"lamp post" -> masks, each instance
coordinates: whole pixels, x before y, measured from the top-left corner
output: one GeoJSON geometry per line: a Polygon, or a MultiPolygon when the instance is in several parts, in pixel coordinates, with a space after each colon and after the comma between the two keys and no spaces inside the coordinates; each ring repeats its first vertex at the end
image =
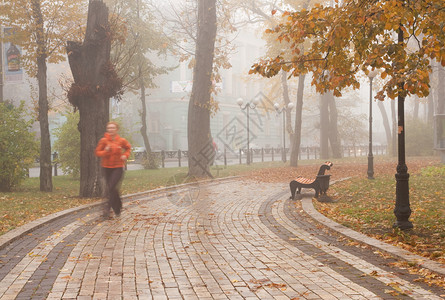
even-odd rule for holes
{"type": "Polygon", "coordinates": [[[255,109],[259,101],[256,97],[252,100],[248,102],[243,105],[244,100],[242,98],[238,98],[237,100],[237,104],[239,105],[242,110],[246,110],[247,120],[247,165],[249,165],[251,161],[250,156],[250,147],[249,143],[250,137],[250,131],[249,124],[250,122],[249,117],[249,113],[250,109],[255,109]]]}
{"type": "MultiPolygon", "coordinates": [[[[398,107],[397,111],[398,115],[398,158],[397,173],[395,174],[396,182],[396,202],[394,212],[397,220],[393,226],[402,230],[407,230],[413,228],[413,224],[409,220],[411,213],[409,197],[409,174],[405,159],[405,132],[404,109],[405,96],[399,92],[404,90],[404,82],[400,82],[398,85],[399,90],[398,97],[398,107]]],[[[400,27],[398,30],[398,42],[403,44],[404,38],[404,33],[400,27]]]]}
{"type": "Polygon", "coordinates": [[[368,77],[370,81],[370,91],[369,112],[369,141],[368,162],[368,168],[367,172],[368,176],[368,179],[374,179],[373,175],[374,175],[373,163],[372,142],[372,82],[374,77],[378,74],[378,70],[372,70],[368,72],[368,77]]]}
{"type": "Polygon", "coordinates": [[[280,108],[278,103],[276,103],[275,102],[274,107],[278,114],[283,114],[283,147],[282,158],[283,162],[286,162],[287,161],[286,154],[286,129],[285,131],[286,125],[286,113],[289,109],[290,112],[293,108],[293,104],[292,102],[287,105],[287,106],[288,107],[284,106],[281,108],[280,108]]]}

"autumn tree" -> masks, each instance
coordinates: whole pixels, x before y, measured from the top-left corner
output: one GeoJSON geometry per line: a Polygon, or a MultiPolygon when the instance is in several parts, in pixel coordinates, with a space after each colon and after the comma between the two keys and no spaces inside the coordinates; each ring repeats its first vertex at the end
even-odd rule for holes
{"type": "Polygon", "coordinates": [[[80,197],[98,197],[103,195],[104,187],[99,159],[95,155],[95,148],[99,139],[103,136],[109,117],[109,98],[114,97],[119,97],[121,93],[122,81],[117,75],[110,60],[111,44],[113,37],[109,24],[107,7],[102,0],[94,0],[89,2],[87,24],[85,36],[83,43],[74,41],[67,42],[66,49],[74,81],[68,92],[68,98],[70,102],[79,112],[79,123],[78,128],[80,132],[80,197]]]}
{"type": "Polygon", "coordinates": [[[82,32],[81,28],[84,18],[83,14],[85,6],[85,1],[71,0],[50,1],[38,0],[4,0],[0,9],[0,13],[4,26],[13,28],[17,34],[13,36],[14,42],[21,45],[24,51],[22,57],[23,66],[29,75],[36,78],[38,83],[38,120],[40,124],[40,191],[52,191],[52,180],[51,147],[48,118],[49,107],[47,85],[47,63],[57,63],[66,59],[62,54],[64,50],[64,42],[68,39],[77,40],[82,32]]]}
{"type": "Polygon", "coordinates": [[[123,90],[135,93],[139,93],[141,104],[141,133],[146,151],[147,166],[151,169],[157,168],[154,156],[152,152],[148,135],[147,116],[146,89],[155,88],[154,78],[159,75],[163,74],[172,69],[162,66],[158,66],[150,60],[150,56],[166,54],[169,49],[168,40],[162,35],[162,31],[158,27],[149,6],[143,0],[108,0],[112,13],[110,22],[112,29],[116,36],[112,44],[111,55],[111,61],[119,77],[123,82],[123,90]]]}
{"type": "MultiPolygon", "coordinates": [[[[320,2],[307,0],[295,1],[284,1],[280,3],[276,1],[252,1],[241,1],[240,7],[245,14],[246,22],[250,24],[262,23],[273,27],[282,20],[282,17],[278,16],[277,12],[285,12],[284,7],[291,7],[295,9],[308,9],[312,2],[320,2]]],[[[320,95],[319,107],[320,111],[320,146],[322,150],[321,154],[323,158],[329,158],[329,142],[334,156],[335,157],[341,157],[339,133],[338,134],[337,121],[338,115],[335,101],[332,93],[327,92],[324,94],[320,95]]],[[[291,143],[290,166],[298,167],[298,162],[301,140],[301,132],[303,113],[303,100],[306,73],[298,75],[298,88],[296,98],[295,120],[293,128],[291,122],[291,111],[286,111],[286,131],[291,137],[291,143]]],[[[273,57],[279,54],[282,50],[289,46],[285,40],[277,41],[276,35],[272,34],[268,34],[264,38],[267,42],[267,51],[266,56],[273,57]]],[[[282,69],[277,77],[282,91],[281,97],[285,107],[291,101],[289,92],[288,73],[282,69]]],[[[303,50],[309,46],[303,43],[299,45],[300,51],[305,51],[303,50]]],[[[285,53],[282,55],[290,55],[290,53],[285,53]]],[[[285,58],[290,60],[290,56],[285,58]]],[[[306,44],[310,42],[306,40],[306,44]]]]}
{"type": "Polygon", "coordinates": [[[409,218],[411,211],[409,200],[408,175],[405,156],[404,102],[407,95],[427,96],[429,92],[431,61],[436,60],[445,66],[445,34],[442,21],[445,17],[445,4],[442,0],[418,1],[393,0],[389,1],[362,1],[346,0],[341,7],[329,7],[317,6],[309,11],[285,12],[286,21],[267,31],[278,33],[280,39],[291,43],[291,47],[286,51],[293,54],[291,60],[286,60],[283,55],[261,61],[252,67],[251,72],[270,77],[283,70],[290,72],[295,77],[312,71],[313,77],[312,83],[320,93],[331,89],[335,96],[340,96],[343,89],[347,87],[359,88],[359,74],[368,74],[370,69],[381,69],[380,77],[388,79],[381,89],[375,97],[382,101],[386,96],[392,99],[397,98],[398,114],[398,161],[396,177],[396,202],[394,212],[397,218],[394,226],[403,229],[413,228],[409,218]],[[308,39],[314,39],[309,50],[301,51],[297,46],[308,39]],[[415,44],[415,48],[407,46],[410,41],[415,44]]]}

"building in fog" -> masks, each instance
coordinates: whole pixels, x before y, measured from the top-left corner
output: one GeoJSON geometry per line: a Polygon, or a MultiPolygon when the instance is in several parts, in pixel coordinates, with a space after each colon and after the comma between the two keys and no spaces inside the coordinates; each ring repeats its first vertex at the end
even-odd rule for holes
{"type": "MultiPolygon", "coordinates": [[[[257,96],[260,102],[256,109],[250,110],[250,148],[267,147],[282,147],[282,118],[276,116],[275,111],[265,111],[266,107],[273,108],[273,100],[267,98],[259,83],[249,79],[247,74],[250,67],[256,59],[263,55],[263,41],[252,34],[241,32],[236,41],[237,50],[230,59],[231,69],[221,70],[222,81],[219,85],[220,91],[215,97],[219,104],[219,110],[211,118],[211,132],[214,140],[221,151],[224,147],[229,151],[236,151],[247,146],[247,118],[246,111],[241,110],[236,101],[239,98],[243,98],[245,102],[257,96]]],[[[187,137],[187,123],[189,99],[192,87],[193,71],[187,67],[187,61],[179,64],[177,58],[169,57],[167,61],[161,64],[174,65],[180,64],[176,69],[156,79],[157,89],[147,90],[147,124],[150,143],[153,150],[187,150],[188,146],[187,137]]],[[[128,93],[120,103],[112,103],[113,117],[121,116],[125,126],[132,129],[133,134],[133,140],[136,146],[143,146],[143,141],[139,131],[141,125],[139,96],[128,93]]]]}

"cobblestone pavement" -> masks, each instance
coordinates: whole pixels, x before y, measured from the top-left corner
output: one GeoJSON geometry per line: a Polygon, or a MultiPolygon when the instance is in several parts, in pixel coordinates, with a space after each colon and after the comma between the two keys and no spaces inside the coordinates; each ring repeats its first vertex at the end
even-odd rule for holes
{"type": "Polygon", "coordinates": [[[147,195],[126,203],[121,217],[108,220],[101,220],[98,207],[76,212],[48,223],[19,238],[0,250],[0,299],[441,299],[445,291],[423,284],[405,270],[390,267],[391,260],[378,255],[368,248],[348,245],[346,239],[315,222],[302,210],[301,203],[288,200],[289,193],[285,184],[265,184],[240,179],[183,188],[179,190],[147,195]]]}

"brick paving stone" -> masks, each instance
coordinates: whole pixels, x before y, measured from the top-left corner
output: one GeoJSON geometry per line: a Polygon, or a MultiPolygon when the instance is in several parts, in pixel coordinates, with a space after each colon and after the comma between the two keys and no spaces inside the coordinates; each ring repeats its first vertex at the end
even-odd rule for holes
{"type": "Polygon", "coordinates": [[[386,260],[367,250],[352,247],[338,241],[338,236],[319,226],[305,214],[297,202],[287,200],[289,187],[283,184],[267,184],[238,180],[201,184],[188,193],[188,187],[182,187],[181,193],[196,197],[182,202],[172,192],[142,195],[135,201],[125,203],[121,217],[101,221],[99,208],[83,215],[79,213],[80,218],[64,217],[37,230],[14,241],[8,247],[13,255],[0,251],[0,259],[6,258],[6,263],[0,266],[0,298],[57,299],[73,298],[82,299],[294,299],[397,299],[385,291],[398,292],[391,285],[406,292],[405,298],[422,299],[439,299],[443,291],[414,281],[414,277],[405,271],[385,265],[386,260]]]}

